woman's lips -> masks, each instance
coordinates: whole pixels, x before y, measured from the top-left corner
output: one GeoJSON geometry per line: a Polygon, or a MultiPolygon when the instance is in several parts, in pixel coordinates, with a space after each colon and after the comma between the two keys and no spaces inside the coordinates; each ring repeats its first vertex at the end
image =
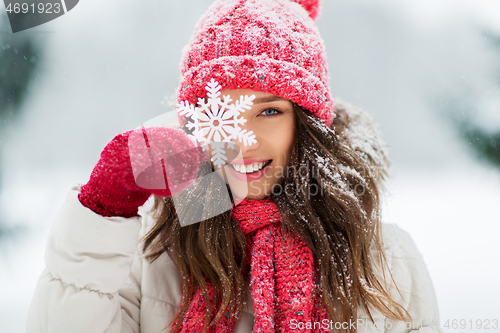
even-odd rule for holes
{"type": "Polygon", "coordinates": [[[231,164],[249,165],[254,163],[267,162],[271,160],[267,159],[250,159],[238,160],[234,159],[236,160],[231,160],[231,164]]]}
{"type": "MultiPolygon", "coordinates": [[[[266,169],[272,164],[272,159],[271,162],[264,167],[260,170],[255,172],[249,173],[244,174],[237,171],[231,166],[227,164],[225,169],[229,171],[236,179],[241,181],[250,182],[258,179],[262,177],[265,173],[266,169]]],[[[249,161],[253,161],[253,160],[246,160],[244,161],[246,165],[258,162],[266,162],[270,160],[254,160],[255,161],[251,163],[247,162],[249,161]]],[[[234,161],[232,161],[232,163],[239,164],[241,164],[234,161]]]]}

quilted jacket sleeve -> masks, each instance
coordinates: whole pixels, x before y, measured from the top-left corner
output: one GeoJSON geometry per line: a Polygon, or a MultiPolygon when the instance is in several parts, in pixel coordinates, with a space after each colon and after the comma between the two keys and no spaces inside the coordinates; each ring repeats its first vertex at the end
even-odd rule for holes
{"type": "Polygon", "coordinates": [[[27,333],[55,332],[68,333],[139,332],[141,260],[137,254],[138,238],[142,218],[102,217],[79,203],[78,196],[80,188],[77,184],[70,190],[50,232],[45,255],[46,268],[40,276],[30,307],[27,320],[27,333]]]}
{"type": "Polygon", "coordinates": [[[424,333],[442,333],[439,321],[439,312],[433,284],[426,265],[414,242],[408,233],[395,225],[391,224],[383,224],[384,241],[386,249],[388,264],[391,268],[391,272],[399,290],[399,292],[392,285],[392,293],[397,301],[405,307],[411,317],[411,321],[405,323],[393,321],[386,318],[383,325],[385,333],[413,332],[424,333]]]}
{"type": "MultiPolygon", "coordinates": [[[[422,257],[408,233],[393,224],[382,224],[382,233],[387,264],[383,274],[388,278],[392,273],[392,279],[389,283],[390,292],[394,300],[404,307],[411,317],[410,321],[406,322],[390,320],[377,310],[372,310],[373,323],[365,311],[361,310],[357,322],[352,325],[357,328],[359,333],[406,333],[410,332],[417,333],[442,333],[439,322],[439,314],[436,297],[431,279],[422,257]]],[[[377,271],[382,274],[381,268],[377,265],[377,271]]]]}

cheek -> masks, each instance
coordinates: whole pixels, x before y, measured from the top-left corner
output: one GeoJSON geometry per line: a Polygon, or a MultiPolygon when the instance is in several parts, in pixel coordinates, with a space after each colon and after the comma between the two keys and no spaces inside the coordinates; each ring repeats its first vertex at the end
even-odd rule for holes
{"type": "Polygon", "coordinates": [[[291,122],[291,124],[287,124],[286,128],[281,132],[281,136],[278,142],[280,142],[280,149],[281,153],[284,157],[285,161],[283,162],[288,163],[293,145],[295,137],[295,129],[294,122],[291,122]]]}

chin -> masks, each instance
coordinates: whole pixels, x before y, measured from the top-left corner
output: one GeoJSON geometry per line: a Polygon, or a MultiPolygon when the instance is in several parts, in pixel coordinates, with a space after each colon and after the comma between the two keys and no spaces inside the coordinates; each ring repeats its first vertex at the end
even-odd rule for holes
{"type": "Polygon", "coordinates": [[[247,199],[256,200],[260,200],[264,199],[268,196],[270,195],[265,193],[257,194],[250,194],[250,193],[247,195],[247,199]]]}
{"type": "Polygon", "coordinates": [[[253,193],[248,191],[248,188],[243,189],[241,188],[237,188],[233,186],[231,189],[232,194],[235,199],[236,203],[240,202],[244,199],[257,200],[261,200],[270,195],[268,194],[267,194],[263,191],[257,191],[253,193]]]}

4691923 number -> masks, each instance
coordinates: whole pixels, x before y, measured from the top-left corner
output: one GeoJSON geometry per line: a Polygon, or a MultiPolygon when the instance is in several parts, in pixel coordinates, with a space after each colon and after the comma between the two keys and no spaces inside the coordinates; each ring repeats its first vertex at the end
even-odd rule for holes
{"type": "Polygon", "coordinates": [[[443,326],[448,329],[486,329],[484,330],[498,329],[499,325],[498,324],[498,319],[475,319],[477,320],[469,319],[470,320],[462,319],[447,319],[443,326]]]}
{"type": "Polygon", "coordinates": [[[9,3],[5,10],[9,13],[16,13],[14,14],[23,13],[43,13],[50,14],[54,13],[56,14],[60,13],[62,9],[60,3],[49,3],[43,4],[45,3],[39,3],[35,6],[34,2],[30,4],[26,3],[9,3]]]}

